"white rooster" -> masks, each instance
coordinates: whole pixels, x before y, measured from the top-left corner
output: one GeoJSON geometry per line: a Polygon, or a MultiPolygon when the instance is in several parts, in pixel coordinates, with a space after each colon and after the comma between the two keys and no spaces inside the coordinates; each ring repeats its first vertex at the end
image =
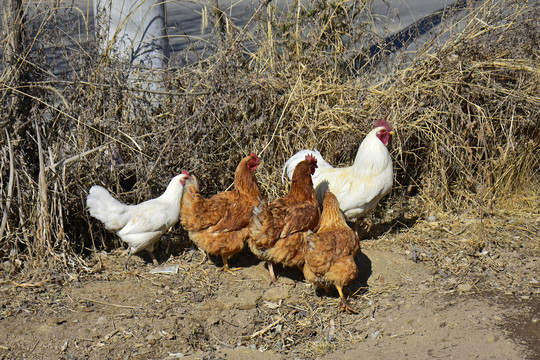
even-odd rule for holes
{"type": "Polygon", "coordinates": [[[341,168],[335,168],[323,159],[321,154],[315,150],[301,150],[294,155],[286,162],[283,170],[282,181],[285,173],[291,178],[295,167],[308,154],[313,154],[317,159],[318,168],[312,178],[319,202],[322,203],[326,189],[329,188],[331,192],[335,194],[342,210],[349,221],[354,222],[362,220],[369,230],[371,226],[371,221],[365,219],[369,212],[374,209],[380,199],[390,192],[393,182],[393,163],[389,152],[386,146],[394,133],[390,124],[384,120],[378,120],[374,124],[375,128],[368,133],[360,145],[356,157],[352,166],[341,168]]]}
{"type": "Polygon", "coordinates": [[[115,231],[120,238],[129,245],[129,254],[125,264],[126,269],[132,255],[144,249],[149,253],[155,266],[158,263],[153,253],[155,242],[179,220],[180,212],[180,203],[185,182],[190,176],[184,169],[181,174],[174,177],[163,194],[157,198],[146,201],[136,205],[126,205],[112,197],[108,190],[101,186],[92,186],[87,197],[87,205],[90,215],[104,223],[108,230],[115,231]]]}

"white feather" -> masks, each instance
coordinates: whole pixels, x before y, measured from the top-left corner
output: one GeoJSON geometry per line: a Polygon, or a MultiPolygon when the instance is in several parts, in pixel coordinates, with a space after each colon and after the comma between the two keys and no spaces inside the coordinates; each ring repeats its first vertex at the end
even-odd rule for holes
{"type": "Polygon", "coordinates": [[[180,213],[180,202],[183,190],[182,183],[189,175],[181,174],[174,177],[169,184],[166,190],[160,197],[146,201],[136,205],[126,205],[112,197],[106,189],[100,186],[93,186],[90,190],[87,199],[87,206],[91,215],[104,223],[105,227],[110,230],[115,231],[120,238],[129,245],[131,253],[135,253],[143,249],[153,251],[154,244],[168,229],[178,221],[180,213]]]}

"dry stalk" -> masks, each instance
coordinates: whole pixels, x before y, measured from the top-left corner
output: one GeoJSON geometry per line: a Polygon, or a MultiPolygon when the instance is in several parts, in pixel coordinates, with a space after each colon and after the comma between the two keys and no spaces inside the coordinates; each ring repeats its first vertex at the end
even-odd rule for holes
{"type": "Polygon", "coordinates": [[[9,178],[7,188],[7,192],[6,201],[2,218],[0,225],[0,240],[4,240],[4,233],[7,222],[9,212],[10,208],[13,191],[14,175],[14,163],[13,150],[11,142],[7,130],[6,131],[6,138],[9,154],[10,167],[9,168],[9,178]]]}

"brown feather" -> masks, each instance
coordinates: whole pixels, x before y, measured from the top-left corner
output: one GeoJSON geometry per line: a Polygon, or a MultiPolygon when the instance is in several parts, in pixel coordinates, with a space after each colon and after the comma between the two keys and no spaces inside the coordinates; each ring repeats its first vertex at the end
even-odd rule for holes
{"type": "Polygon", "coordinates": [[[320,287],[327,288],[332,285],[342,287],[349,285],[356,277],[358,273],[358,268],[353,258],[359,249],[358,236],[346,223],[344,216],[339,208],[339,204],[334,194],[328,191],[325,195],[319,230],[315,233],[309,233],[305,239],[305,256],[304,275],[306,280],[320,287]]]}
{"type": "Polygon", "coordinates": [[[320,211],[311,179],[311,175],[316,167],[316,159],[311,157],[299,163],[294,171],[290,193],[285,197],[277,199],[269,204],[259,206],[260,213],[253,217],[250,226],[251,237],[248,243],[252,252],[260,258],[274,263],[278,263],[288,266],[295,266],[302,267],[304,262],[304,237],[306,232],[317,230],[320,218],[320,211]]]}
{"type": "Polygon", "coordinates": [[[248,227],[253,207],[259,203],[260,193],[254,173],[260,160],[256,155],[252,153],[240,162],[235,172],[235,186],[233,190],[219,193],[207,199],[200,195],[196,179],[187,182],[181,208],[181,222],[184,228],[189,231],[190,239],[202,249],[210,254],[229,257],[242,250],[243,246],[249,235],[248,227]]]}

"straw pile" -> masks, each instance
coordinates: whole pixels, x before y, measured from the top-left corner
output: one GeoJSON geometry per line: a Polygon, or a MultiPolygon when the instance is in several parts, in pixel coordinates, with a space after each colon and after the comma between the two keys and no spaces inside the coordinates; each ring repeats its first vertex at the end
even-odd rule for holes
{"type": "MultiPolygon", "coordinates": [[[[123,201],[132,204],[159,195],[173,175],[185,168],[199,177],[204,196],[230,187],[237,162],[251,150],[261,154],[264,161],[257,178],[269,200],[285,194],[287,186],[280,181],[282,164],[297,150],[316,147],[333,165],[351,164],[358,146],[376,118],[383,116],[393,124],[397,132],[390,146],[395,163],[396,177],[395,189],[383,206],[417,214],[469,212],[483,217],[504,208],[538,214],[540,201],[539,58],[539,9],[514,1],[486,1],[475,9],[468,9],[465,16],[433,42],[427,43],[413,61],[405,61],[405,55],[392,56],[384,63],[354,68],[360,57],[366,57],[373,38],[367,30],[369,7],[362,1],[314,4],[310,7],[281,10],[263,3],[247,27],[237,29],[229,18],[224,27],[216,15],[206,58],[163,73],[167,90],[157,94],[140,92],[135,84],[125,85],[123,64],[112,65],[91,51],[82,54],[65,51],[70,70],[62,79],[45,70],[53,67],[41,53],[51,41],[70,49],[81,47],[73,38],[55,42],[53,33],[44,33],[22,43],[27,57],[5,57],[0,80],[0,123],[5,130],[0,135],[0,210],[2,217],[0,256],[5,263],[6,277],[22,277],[32,280],[66,279],[70,275],[84,270],[87,250],[118,247],[117,239],[92,220],[85,209],[86,193],[92,184],[105,185],[123,201]]],[[[44,18],[59,19],[57,9],[51,7],[44,18]]],[[[8,41],[1,43],[5,55],[10,53],[8,41]]]]}

